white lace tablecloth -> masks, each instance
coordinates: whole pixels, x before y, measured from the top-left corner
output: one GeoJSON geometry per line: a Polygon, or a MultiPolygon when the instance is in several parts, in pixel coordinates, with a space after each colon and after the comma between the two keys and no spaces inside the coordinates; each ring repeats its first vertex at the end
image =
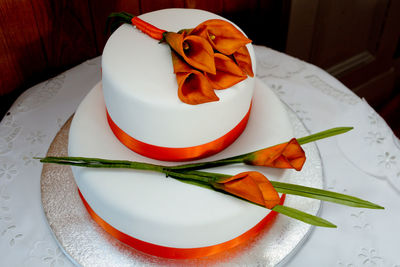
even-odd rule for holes
{"type": "MultiPolygon", "coordinates": [[[[257,76],[273,89],[282,100],[294,110],[311,132],[315,132],[338,126],[352,126],[356,128],[347,134],[317,142],[323,162],[327,189],[360,197],[384,206],[386,210],[374,210],[351,208],[324,202],[321,216],[338,225],[338,229],[315,228],[307,241],[287,265],[294,266],[400,266],[400,229],[400,141],[394,135],[382,118],[363,100],[358,97],[342,84],[319,68],[286,55],[264,47],[256,46],[257,66],[257,76]]],[[[72,265],[58,247],[49,230],[41,207],[40,188],[40,180],[42,165],[31,157],[45,155],[49,145],[60,128],[76,109],[78,105],[91,88],[100,80],[100,58],[94,58],[54,78],[30,88],[20,96],[0,123],[0,266],[68,266],[72,265]]]]}

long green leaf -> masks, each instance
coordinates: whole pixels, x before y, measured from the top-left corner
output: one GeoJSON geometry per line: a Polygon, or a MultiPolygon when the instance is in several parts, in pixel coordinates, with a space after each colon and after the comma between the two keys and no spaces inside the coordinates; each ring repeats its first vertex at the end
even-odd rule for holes
{"type": "MultiPolygon", "coordinates": [[[[332,228],[336,228],[337,226],[326,220],[321,218],[304,212],[293,208],[281,205],[276,205],[272,210],[274,211],[295,219],[299,220],[303,222],[311,225],[332,228]]],[[[216,190],[211,187],[211,186],[201,182],[193,180],[177,180],[179,181],[190,184],[198,186],[212,190],[216,190]]],[[[255,205],[265,208],[264,206],[254,203],[245,199],[243,199],[243,200],[255,205]]],[[[222,191],[217,191],[219,192],[230,195],[226,192],[222,191]]]]}
{"type": "Polygon", "coordinates": [[[353,127],[335,127],[337,128],[333,128],[323,131],[307,136],[303,137],[297,139],[298,143],[301,145],[311,142],[315,141],[340,134],[345,133],[353,129],[353,127]]]}
{"type": "Polygon", "coordinates": [[[378,205],[368,201],[355,197],[339,193],[321,189],[292,184],[279,182],[275,181],[271,181],[272,184],[277,191],[281,193],[291,194],[300,196],[322,200],[336,203],[349,206],[356,207],[368,208],[373,209],[384,209],[384,207],[378,205]]]}
{"type": "MultiPolygon", "coordinates": [[[[311,198],[327,201],[348,206],[355,207],[375,209],[384,209],[384,207],[376,204],[356,197],[335,192],[316,188],[309,187],[293,184],[274,181],[270,181],[274,187],[278,192],[283,193],[301,196],[311,198]]],[[[184,173],[191,174],[218,179],[219,177],[223,178],[229,176],[224,174],[206,172],[202,171],[188,171],[184,173]]]]}
{"type": "Polygon", "coordinates": [[[317,226],[332,228],[336,228],[337,226],[326,220],[321,218],[304,212],[290,207],[280,205],[276,205],[272,210],[285,215],[292,218],[299,220],[312,225],[317,226]]]}

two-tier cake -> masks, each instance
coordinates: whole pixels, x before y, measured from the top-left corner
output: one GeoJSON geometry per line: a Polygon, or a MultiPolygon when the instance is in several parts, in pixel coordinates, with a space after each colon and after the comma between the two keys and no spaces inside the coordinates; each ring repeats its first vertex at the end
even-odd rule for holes
{"type": "MultiPolygon", "coordinates": [[[[268,88],[255,78],[249,77],[227,89],[214,91],[219,100],[196,105],[184,104],[177,95],[177,82],[168,45],[157,42],[131,25],[125,24],[112,34],[105,47],[102,60],[102,82],[95,87],[82,102],[77,110],[70,128],[69,141],[69,156],[74,156],[119,159],[157,163],[161,160],[191,160],[215,154],[212,158],[221,158],[247,152],[289,140],[293,134],[286,112],[278,98],[268,88]]],[[[180,182],[157,173],[141,171],[77,168],[73,167],[75,180],[85,204],[92,216],[107,231],[120,240],[144,252],[159,256],[174,258],[190,258],[207,256],[235,246],[255,235],[272,215],[269,210],[223,194],[180,182]]],[[[166,9],[138,16],[157,27],[176,32],[182,29],[189,29],[209,19],[224,19],[209,12],[187,9],[166,9]]],[[[268,178],[279,179],[288,174],[285,170],[275,170],[268,174],[268,178]]],[[[247,44],[254,73],[256,73],[255,55],[251,44],[247,44]]],[[[223,172],[235,174],[244,167],[226,167],[223,172]]]]}

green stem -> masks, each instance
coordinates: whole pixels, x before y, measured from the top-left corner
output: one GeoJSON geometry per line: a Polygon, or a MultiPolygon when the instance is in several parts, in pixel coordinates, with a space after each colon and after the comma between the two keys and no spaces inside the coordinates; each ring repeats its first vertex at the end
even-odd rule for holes
{"type": "MultiPolygon", "coordinates": [[[[310,187],[293,184],[274,181],[270,181],[273,186],[277,192],[282,193],[301,196],[330,202],[353,207],[365,208],[374,209],[384,209],[383,207],[374,203],[355,197],[326,190],[310,187]]],[[[231,176],[224,174],[207,172],[199,171],[185,171],[185,173],[209,178],[216,182],[220,179],[222,180],[231,176]]]]}
{"type": "MultiPolygon", "coordinates": [[[[166,174],[168,176],[178,179],[190,180],[192,184],[196,183],[192,181],[197,181],[208,184],[231,177],[231,175],[193,170],[189,171],[185,170],[175,169],[172,167],[139,162],[116,160],[111,160],[95,158],[71,157],[48,157],[46,158],[40,158],[42,163],[54,163],[66,165],[95,168],[124,168],[154,171],[166,174]]],[[[365,200],[351,196],[334,192],[321,189],[274,181],[270,181],[277,192],[295,195],[322,200],[349,206],[376,209],[383,209],[383,207],[365,200]]]]}
{"type": "MultiPolygon", "coordinates": [[[[222,166],[227,165],[241,163],[245,163],[245,158],[256,151],[251,152],[232,157],[214,161],[187,164],[179,165],[171,167],[171,169],[180,171],[187,170],[194,170],[203,169],[222,166]]],[[[337,128],[332,128],[328,130],[323,131],[307,136],[297,139],[298,143],[301,145],[311,142],[326,138],[345,133],[353,129],[353,127],[335,127],[337,128]]]]}
{"type": "Polygon", "coordinates": [[[158,165],[147,163],[131,161],[121,160],[112,160],[97,158],[73,157],[51,157],[41,158],[35,157],[35,159],[39,159],[43,163],[53,163],[65,165],[80,166],[84,167],[99,168],[127,168],[141,170],[148,170],[153,171],[162,172],[166,166],[158,165]]]}
{"type": "Polygon", "coordinates": [[[45,163],[53,163],[63,165],[68,165],[81,167],[98,168],[121,168],[153,171],[163,173],[171,177],[179,179],[192,180],[196,180],[202,182],[208,183],[211,181],[215,181],[216,177],[220,178],[225,175],[216,174],[214,175],[202,175],[197,172],[177,172],[167,166],[153,164],[141,162],[121,160],[112,160],[97,158],[73,157],[49,157],[41,158],[35,157],[35,159],[40,159],[40,162],[45,163]]]}
{"type": "Polygon", "coordinates": [[[205,183],[210,185],[214,178],[206,176],[200,176],[193,173],[179,172],[175,172],[167,170],[164,170],[163,173],[164,173],[168,176],[177,179],[181,180],[180,179],[193,181],[197,181],[201,183],[205,183]]]}
{"type": "Polygon", "coordinates": [[[121,25],[121,24],[126,23],[130,24],[132,19],[134,16],[126,12],[113,12],[107,17],[105,31],[104,33],[107,34],[109,30],[111,34],[112,33],[121,25]]]}
{"type": "MultiPolygon", "coordinates": [[[[94,158],[72,157],[58,157],[59,160],[63,159],[73,161],[70,163],[60,161],[56,162],[51,161],[56,157],[48,157],[41,162],[47,163],[54,163],[78,166],[87,166],[84,164],[90,164],[94,168],[98,167],[111,168],[129,168],[145,170],[152,170],[161,172],[166,171],[175,171],[179,172],[195,170],[223,166],[233,164],[243,163],[245,158],[256,151],[247,153],[232,157],[214,161],[185,164],[173,166],[168,166],[156,165],[147,163],[117,160],[110,160],[94,158]]],[[[325,138],[344,133],[354,128],[352,127],[338,127],[297,139],[300,144],[303,144],[325,138]]],[[[121,14],[116,12],[114,16],[120,16],[121,14]]],[[[121,15],[129,18],[129,15],[121,15]]],[[[113,12],[110,16],[113,16],[113,12]]]]}
{"type": "MultiPolygon", "coordinates": [[[[125,168],[160,172],[184,182],[211,189],[217,181],[232,176],[226,174],[214,173],[192,170],[194,171],[178,171],[171,169],[171,167],[146,163],[120,160],[111,160],[95,158],[73,157],[48,157],[44,158],[37,158],[43,163],[52,163],[84,167],[97,168],[125,168]]],[[[301,186],[270,181],[278,192],[299,195],[314,198],[326,200],[346,205],[358,202],[362,204],[352,206],[371,208],[383,208],[377,205],[357,198],[323,190],[301,186]],[[340,201],[331,201],[336,198],[340,201]]],[[[272,210],[313,225],[327,227],[336,227],[335,225],[323,219],[303,212],[295,209],[283,206],[277,205],[272,210]]]]}
{"type": "Polygon", "coordinates": [[[178,165],[171,167],[170,168],[177,171],[190,170],[202,169],[216,167],[222,166],[239,163],[243,163],[243,156],[248,154],[244,154],[238,156],[222,159],[221,160],[204,162],[187,164],[178,165]]]}

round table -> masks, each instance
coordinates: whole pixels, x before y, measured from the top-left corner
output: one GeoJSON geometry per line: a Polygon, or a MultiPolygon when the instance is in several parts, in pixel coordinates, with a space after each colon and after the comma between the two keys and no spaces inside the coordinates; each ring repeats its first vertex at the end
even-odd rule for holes
{"type": "MultiPolygon", "coordinates": [[[[333,77],[315,66],[262,46],[255,46],[257,61],[257,76],[267,85],[273,89],[283,102],[293,109],[311,133],[339,126],[354,126],[354,130],[343,135],[318,141],[317,145],[321,154],[324,170],[326,189],[356,196],[384,206],[385,210],[360,209],[323,202],[321,216],[337,225],[338,229],[324,228],[315,228],[308,239],[285,266],[400,266],[400,261],[398,257],[400,234],[398,227],[400,218],[400,141],[393,133],[386,123],[370,106],[333,77]]],[[[26,91],[18,98],[0,124],[0,253],[2,266],[71,266],[72,264],[58,246],[51,233],[41,206],[40,181],[42,165],[32,157],[45,156],[50,144],[62,125],[72,115],[83,98],[101,78],[100,67],[102,58],[98,57],[83,63],[47,81],[41,83],[26,91]]]]}

